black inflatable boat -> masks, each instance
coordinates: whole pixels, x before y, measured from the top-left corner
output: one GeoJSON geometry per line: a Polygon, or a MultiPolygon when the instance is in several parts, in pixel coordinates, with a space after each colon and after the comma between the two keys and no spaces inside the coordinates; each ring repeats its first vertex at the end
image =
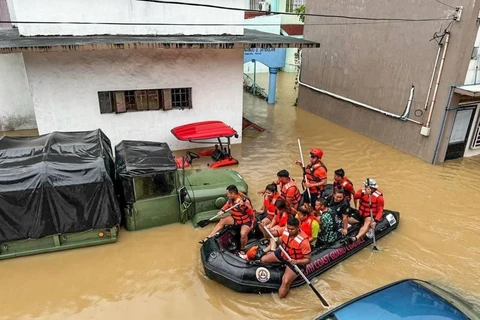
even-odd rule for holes
{"type": "MultiPolygon", "coordinates": [[[[201,257],[206,276],[238,292],[249,293],[264,293],[278,291],[285,268],[284,264],[279,263],[269,264],[263,264],[258,261],[246,261],[236,255],[239,248],[239,229],[228,225],[216,235],[205,242],[201,248],[201,257]]],[[[365,236],[353,243],[349,243],[341,239],[327,247],[316,248],[312,250],[312,259],[310,264],[306,266],[304,274],[310,279],[314,278],[364,248],[372,244],[373,238],[365,236]]],[[[382,220],[378,224],[375,231],[377,240],[396,229],[399,223],[400,213],[393,211],[385,210],[382,220]]],[[[268,243],[265,239],[254,239],[250,240],[246,249],[256,245],[264,249],[268,243]]],[[[293,283],[291,287],[298,287],[306,282],[299,276],[293,283]]],[[[357,233],[359,226],[352,226],[347,236],[353,236],[357,233]]],[[[261,234],[257,228],[254,236],[261,234]]]]}

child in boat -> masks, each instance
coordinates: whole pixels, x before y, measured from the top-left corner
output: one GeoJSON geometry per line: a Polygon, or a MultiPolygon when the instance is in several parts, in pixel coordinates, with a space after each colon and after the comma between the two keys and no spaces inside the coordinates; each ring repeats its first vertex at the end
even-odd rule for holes
{"type": "Polygon", "coordinates": [[[264,193],[264,198],[263,205],[260,211],[262,214],[266,214],[266,218],[263,218],[261,222],[263,226],[269,225],[273,221],[276,211],[275,204],[279,197],[280,197],[280,193],[278,191],[277,186],[274,182],[266,186],[264,193]]]}

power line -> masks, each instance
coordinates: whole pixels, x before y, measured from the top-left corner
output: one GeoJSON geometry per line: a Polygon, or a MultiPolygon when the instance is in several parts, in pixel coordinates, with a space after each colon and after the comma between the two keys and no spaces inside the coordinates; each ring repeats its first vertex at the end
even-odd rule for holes
{"type": "MultiPolygon", "coordinates": [[[[166,23],[144,22],[103,22],[81,21],[22,21],[4,20],[0,20],[0,23],[21,24],[43,24],[88,25],[103,25],[138,26],[196,26],[200,27],[205,26],[242,26],[246,28],[250,26],[282,26],[277,23],[256,23],[258,24],[250,23],[208,23],[166,23]]],[[[446,18],[424,21],[425,20],[407,21],[402,20],[396,21],[381,21],[340,23],[315,23],[303,24],[307,26],[313,25],[318,26],[335,26],[358,25],[387,24],[395,23],[416,22],[450,21],[453,21],[452,17],[446,18]]]]}
{"type": "MultiPolygon", "coordinates": [[[[136,1],[157,3],[188,6],[203,7],[218,9],[228,10],[232,11],[253,12],[257,12],[265,14],[272,14],[293,15],[297,16],[300,15],[296,13],[284,12],[279,12],[269,11],[269,12],[258,10],[237,8],[206,4],[191,3],[185,2],[176,1],[160,0],[136,0],[136,1]]],[[[358,20],[381,21],[427,21],[446,20],[443,18],[424,18],[420,19],[402,18],[385,18],[363,17],[342,15],[320,14],[302,13],[303,16],[321,17],[328,18],[336,18],[358,20]]]]}
{"type": "Polygon", "coordinates": [[[450,8],[455,9],[457,8],[455,7],[450,5],[443,2],[439,0],[433,0],[435,1],[450,8]]]}

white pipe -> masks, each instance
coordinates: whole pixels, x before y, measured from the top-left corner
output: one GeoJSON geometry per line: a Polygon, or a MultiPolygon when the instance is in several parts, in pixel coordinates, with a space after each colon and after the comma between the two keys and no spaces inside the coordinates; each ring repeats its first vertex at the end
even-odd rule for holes
{"type": "Polygon", "coordinates": [[[432,97],[429,114],[427,120],[425,127],[429,128],[433,112],[439,85],[442,73],[447,50],[449,41],[450,33],[447,33],[445,37],[444,50],[443,48],[442,58],[439,69],[436,82],[435,88],[432,97]]]}
{"type": "Polygon", "coordinates": [[[411,88],[409,97],[406,108],[404,113],[401,117],[402,120],[407,120],[409,115],[413,99],[414,95],[415,88],[412,84],[412,88],[411,88]]]}
{"type": "Polygon", "coordinates": [[[427,94],[426,100],[425,102],[424,109],[426,112],[427,108],[429,99],[432,87],[433,87],[434,76],[435,76],[436,71],[442,47],[443,46],[439,45],[433,70],[429,87],[427,94]]]}
{"type": "Polygon", "coordinates": [[[337,99],[342,100],[367,109],[381,113],[381,114],[405,121],[409,121],[423,126],[423,123],[409,118],[405,118],[399,115],[391,113],[369,105],[360,102],[352,99],[350,99],[328,91],[312,86],[301,81],[301,59],[302,51],[300,54],[300,66],[299,70],[298,83],[303,86],[311,89],[318,92],[328,95],[337,99]]]}

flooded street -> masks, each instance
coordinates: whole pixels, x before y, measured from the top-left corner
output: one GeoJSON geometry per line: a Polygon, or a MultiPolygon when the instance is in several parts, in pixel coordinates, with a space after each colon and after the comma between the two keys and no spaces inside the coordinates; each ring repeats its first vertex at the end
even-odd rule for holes
{"type": "MultiPolygon", "coordinates": [[[[276,179],[276,171],[286,168],[297,181],[301,176],[301,169],[293,164],[298,157],[297,137],[301,139],[305,158],[312,147],[322,148],[331,183],[334,169],[343,168],[357,190],[366,177],[375,177],[385,197],[385,208],[401,212],[399,229],[378,241],[379,252],[374,253],[368,248],[342,262],[313,281],[314,285],[333,306],[392,281],[412,277],[434,281],[456,289],[469,301],[480,304],[480,275],[475,271],[480,262],[479,234],[480,230],[480,184],[480,157],[460,159],[446,162],[443,166],[434,166],[294,107],[296,93],[293,88],[295,74],[280,73],[277,104],[271,107],[264,101],[245,93],[244,114],[246,118],[266,128],[263,133],[250,129],[243,133],[243,144],[233,146],[233,155],[241,162],[235,169],[246,179],[255,208],[260,208],[262,199],[255,192],[276,179]]],[[[325,311],[308,285],[294,290],[282,301],[274,294],[255,295],[237,293],[218,283],[205,278],[200,258],[198,240],[206,236],[215,225],[195,230],[189,222],[135,232],[121,231],[117,243],[88,248],[0,261],[0,319],[59,319],[246,319],[312,319],[325,311]]],[[[268,73],[257,76],[262,87],[267,87],[268,73]]]]}

